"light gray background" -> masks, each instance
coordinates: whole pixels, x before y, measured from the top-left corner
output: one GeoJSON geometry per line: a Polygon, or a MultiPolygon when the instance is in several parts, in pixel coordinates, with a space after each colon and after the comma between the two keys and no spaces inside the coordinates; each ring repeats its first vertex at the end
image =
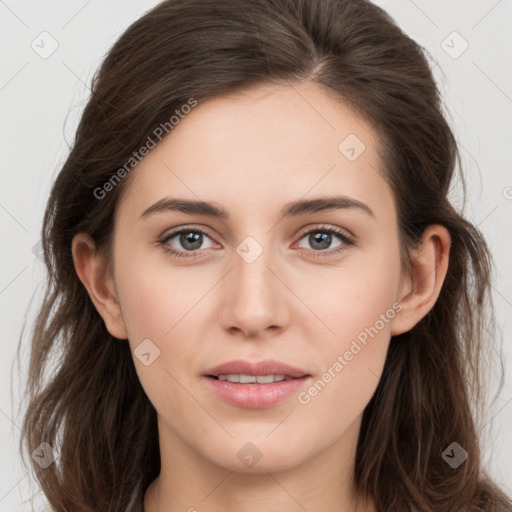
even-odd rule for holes
{"type": "MultiPolygon", "coordinates": [[[[0,61],[1,149],[0,225],[2,230],[0,249],[1,266],[0,295],[2,348],[0,362],[0,512],[31,509],[25,501],[31,495],[30,476],[20,466],[17,447],[21,418],[18,413],[18,391],[20,384],[14,365],[14,393],[11,397],[11,370],[22,323],[31,297],[39,288],[44,275],[43,263],[36,256],[43,211],[53,179],[64,160],[88,92],[88,84],[103,55],[126,27],[158,2],[149,0],[88,0],[30,2],[23,0],[0,0],[0,34],[2,49],[0,61]],[[50,55],[44,55],[57,44],[58,48],[50,55]]],[[[432,57],[435,75],[444,95],[449,119],[460,143],[469,192],[466,216],[485,233],[496,262],[493,288],[498,322],[502,330],[506,373],[505,385],[489,414],[489,431],[482,440],[485,460],[489,471],[508,493],[512,494],[512,354],[512,274],[510,263],[512,248],[512,157],[510,152],[512,131],[512,0],[397,0],[378,0],[378,4],[387,10],[407,33],[428,50],[432,57]]],[[[27,335],[40,297],[37,292],[28,317],[27,335]]]]}

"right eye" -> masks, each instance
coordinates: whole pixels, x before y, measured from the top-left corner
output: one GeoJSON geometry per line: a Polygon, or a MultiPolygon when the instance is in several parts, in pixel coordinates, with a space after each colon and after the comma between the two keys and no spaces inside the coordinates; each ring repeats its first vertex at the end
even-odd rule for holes
{"type": "Polygon", "coordinates": [[[195,227],[193,228],[181,228],[178,230],[173,231],[160,239],[158,241],[165,251],[174,256],[179,257],[193,257],[197,255],[196,252],[200,250],[204,241],[204,237],[207,237],[211,240],[207,232],[199,228],[195,227]],[[177,243],[183,248],[177,248],[169,243],[175,238],[177,243]]]}

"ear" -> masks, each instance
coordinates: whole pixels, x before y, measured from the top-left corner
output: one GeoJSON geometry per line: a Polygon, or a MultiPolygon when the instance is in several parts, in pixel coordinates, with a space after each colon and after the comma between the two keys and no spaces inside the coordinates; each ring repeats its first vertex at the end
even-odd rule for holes
{"type": "Polygon", "coordinates": [[[445,226],[435,224],[428,227],[424,232],[420,246],[410,251],[412,267],[412,275],[405,278],[398,295],[402,308],[391,322],[391,335],[398,335],[410,330],[431,310],[438,298],[448,269],[449,255],[451,244],[451,238],[445,226]]]}
{"type": "Polygon", "coordinates": [[[121,339],[127,339],[127,332],[116,293],[113,277],[110,272],[105,256],[96,250],[95,244],[91,237],[85,233],[80,233],[74,236],[72,243],[72,253],[75,269],[80,279],[87,291],[95,307],[104,320],[106,328],[112,336],[121,339]]]}

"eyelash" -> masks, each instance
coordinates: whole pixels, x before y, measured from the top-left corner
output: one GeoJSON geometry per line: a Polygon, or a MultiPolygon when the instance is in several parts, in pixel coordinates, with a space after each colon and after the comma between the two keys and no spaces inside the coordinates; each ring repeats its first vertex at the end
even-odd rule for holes
{"type": "MultiPolygon", "coordinates": [[[[343,232],[335,228],[321,226],[312,229],[301,234],[299,240],[312,233],[320,232],[323,233],[336,234],[344,244],[333,250],[311,250],[314,258],[334,256],[345,250],[348,247],[355,244],[354,240],[343,232]]],[[[193,258],[198,257],[196,253],[201,251],[178,251],[171,249],[167,242],[181,233],[200,233],[211,238],[207,231],[198,227],[185,227],[165,235],[159,239],[157,241],[167,253],[174,257],[181,258],[193,258]]]]}

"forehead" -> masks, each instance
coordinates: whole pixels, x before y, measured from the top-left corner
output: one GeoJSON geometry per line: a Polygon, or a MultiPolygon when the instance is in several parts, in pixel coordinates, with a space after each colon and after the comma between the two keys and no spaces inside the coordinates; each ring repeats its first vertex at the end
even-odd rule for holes
{"type": "Polygon", "coordinates": [[[139,216],[151,204],[167,196],[175,195],[195,199],[213,200],[227,207],[240,208],[246,213],[268,211],[269,204],[275,204],[277,212],[282,204],[308,195],[345,194],[365,202],[375,202],[387,186],[381,175],[383,171],[378,151],[378,135],[368,123],[321,86],[309,82],[290,85],[264,85],[212,99],[194,108],[179,121],[170,134],[152,150],[133,171],[131,182],[120,206],[139,216]]]}

